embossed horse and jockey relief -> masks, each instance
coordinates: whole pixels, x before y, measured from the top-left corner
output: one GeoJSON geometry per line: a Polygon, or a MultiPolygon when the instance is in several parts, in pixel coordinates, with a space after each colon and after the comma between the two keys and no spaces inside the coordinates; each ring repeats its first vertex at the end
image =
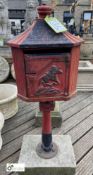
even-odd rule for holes
{"type": "Polygon", "coordinates": [[[62,68],[61,70],[59,67],[58,67],[54,65],[55,66],[53,66],[41,77],[39,81],[40,85],[36,93],[34,94],[37,96],[45,94],[49,95],[50,94],[57,94],[61,92],[56,86],[57,85],[61,83],[58,77],[58,74],[63,74],[62,68]]]}
{"type": "Polygon", "coordinates": [[[50,86],[55,85],[59,83],[60,83],[59,78],[58,80],[57,74],[63,73],[64,72],[60,69],[58,69],[60,68],[56,66],[52,66],[49,71],[44,74],[41,78],[41,84],[45,85],[43,86],[49,85],[50,86]]]}

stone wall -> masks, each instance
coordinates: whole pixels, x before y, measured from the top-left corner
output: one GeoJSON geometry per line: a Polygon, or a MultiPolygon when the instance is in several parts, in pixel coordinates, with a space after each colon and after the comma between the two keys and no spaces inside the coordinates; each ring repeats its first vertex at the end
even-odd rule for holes
{"type": "MultiPolygon", "coordinates": [[[[85,37],[84,35],[84,39],[85,41],[83,45],[82,43],[81,52],[81,59],[86,60],[91,60],[89,59],[93,60],[93,37],[91,34],[90,36],[86,35],[85,37]]],[[[90,10],[91,8],[91,0],[79,0],[79,6],[76,7],[75,14],[75,22],[77,30],[79,33],[80,25],[81,14],[83,14],[83,11],[90,10]]],[[[58,4],[55,10],[55,17],[57,17],[62,23],[63,21],[63,15],[64,11],[69,11],[71,6],[71,3],[64,3],[64,0],[58,0],[58,4]]]]}
{"type": "MultiPolygon", "coordinates": [[[[79,6],[76,7],[75,14],[75,20],[78,32],[80,27],[80,22],[81,14],[83,14],[83,11],[88,10],[90,10],[90,4],[91,6],[90,0],[80,0],[79,2],[79,6]]],[[[55,15],[62,23],[63,19],[63,15],[64,11],[69,11],[71,6],[71,3],[64,3],[64,0],[58,0],[58,4],[55,10],[55,15]]]]}

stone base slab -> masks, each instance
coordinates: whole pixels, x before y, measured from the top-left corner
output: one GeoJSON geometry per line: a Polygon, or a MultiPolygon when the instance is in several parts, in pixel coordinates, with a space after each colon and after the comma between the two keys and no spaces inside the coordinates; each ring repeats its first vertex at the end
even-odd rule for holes
{"type": "Polygon", "coordinates": [[[76,166],[75,159],[75,158],[72,145],[70,136],[66,135],[57,135],[53,136],[53,140],[58,146],[58,152],[56,156],[54,158],[50,159],[44,159],[39,157],[36,152],[36,147],[39,142],[40,144],[41,138],[41,136],[39,135],[25,135],[23,139],[22,147],[18,163],[24,163],[25,165],[25,172],[22,172],[19,174],[24,175],[75,175],[76,166]]]}

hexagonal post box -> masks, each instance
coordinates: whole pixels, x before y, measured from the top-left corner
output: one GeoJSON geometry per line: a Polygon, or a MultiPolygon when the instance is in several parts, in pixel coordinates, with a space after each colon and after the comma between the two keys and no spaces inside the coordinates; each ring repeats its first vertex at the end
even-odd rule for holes
{"type": "Polygon", "coordinates": [[[12,48],[12,52],[16,76],[16,80],[18,89],[18,96],[22,99],[27,101],[36,102],[40,102],[40,109],[43,114],[42,129],[42,143],[37,146],[37,152],[39,156],[46,158],[50,158],[54,156],[57,152],[57,146],[52,143],[52,139],[51,122],[50,111],[54,110],[54,101],[69,100],[72,96],[76,94],[76,86],[77,80],[78,68],[80,53],[80,46],[82,41],[83,40],[67,32],[56,34],[47,24],[44,20],[44,17],[51,14],[52,10],[49,6],[42,5],[38,7],[39,18],[35,20],[31,26],[23,33],[18,36],[9,42],[9,44],[12,48]]]}

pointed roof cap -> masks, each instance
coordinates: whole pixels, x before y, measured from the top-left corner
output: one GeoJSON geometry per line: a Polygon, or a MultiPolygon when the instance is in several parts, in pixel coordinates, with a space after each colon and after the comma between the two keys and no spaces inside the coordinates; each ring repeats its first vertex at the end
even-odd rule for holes
{"type": "Polygon", "coordinates": [[[48,6],[43,5],[38,7],[39,19],[35,20],[31,26],[24,32],[19,35],[12,40],[9,41],[8,44],[13,47],[24,48],[54,48],[67,47],[71,47],[80,45],[83,41],[81,38],[73,35],[68,32],[60,33],[58,34],[53,31],[44,20],[44,18],[46,15],[50,15],[52,11],[50,7],[48,6]]]}

